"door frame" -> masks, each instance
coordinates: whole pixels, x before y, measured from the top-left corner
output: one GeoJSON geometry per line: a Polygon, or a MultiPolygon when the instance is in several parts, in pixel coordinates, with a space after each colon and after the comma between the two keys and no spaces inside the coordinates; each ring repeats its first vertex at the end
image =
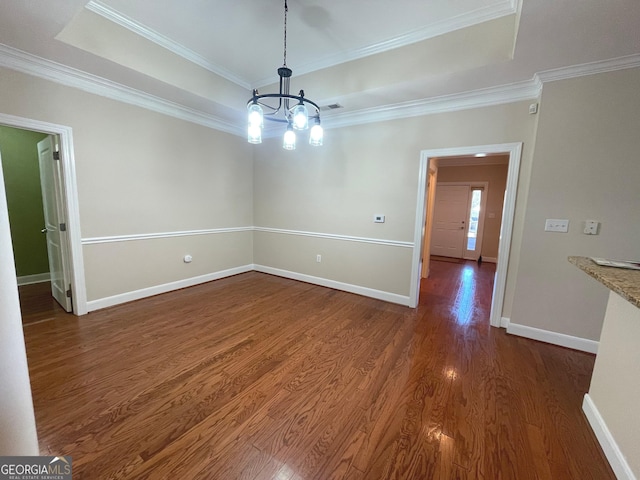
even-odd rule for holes
{"type": "Polygon", "coordinates": [[[51,135],[58,135],[60,143],[60,165],[62,173],[61,182],[61,187],[65,200],[65,212],[67,227],[67,237],[69,245],[69,260],[73,310],[74,315],[83,315],[88,313],[86,291],[85,274],[82,250],[79,207],[74,153],[72,128],[61,125],[0,113],[0,124],[11,127],[40,132],[51,135]]]}
{"type": "Polygon", "coordinates": [[[473,155],[479,152],[490,153],[504,153],[509,155],[509,161],[503,212],[501,223],[499,247],[494,286],[491,305],[490,326],[500,327],[505,294],[507,273],[509,264],[509,256],[513,229],[519,172],[522,152],[522,142],[512,143],[471,146],[424,150],[420,152],[417,202],[414,233],[414,243],[410,284],[410,292],[409,305],[414,308],[418,305],[425,223],[427,209],[426,200],[428,171],[430,162],[439,157],[443,157],[473,155]]]}

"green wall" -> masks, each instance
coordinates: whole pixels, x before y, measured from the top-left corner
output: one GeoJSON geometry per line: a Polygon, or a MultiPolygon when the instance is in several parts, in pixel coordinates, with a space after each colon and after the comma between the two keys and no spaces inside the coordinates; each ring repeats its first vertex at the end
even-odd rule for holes
{"type": "Polygon", "coordinates": [[[46,134],[7,127],[0,125],[0,150],[2,161],[14,255],[16,264],[17,277],[45,273],[49,271],[46,241],[46,236],[40,232],[44,225],[44,221],[37,148],[37,143],[44,138],[46,134]]]}

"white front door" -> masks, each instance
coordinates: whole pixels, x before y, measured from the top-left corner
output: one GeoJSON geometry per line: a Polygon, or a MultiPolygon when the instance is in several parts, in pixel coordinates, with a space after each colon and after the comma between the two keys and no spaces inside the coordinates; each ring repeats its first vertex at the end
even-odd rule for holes
{"type": "Polygon", "coordinates": [[[59,159],[54,159],[54,154],[57,150],[55,138],[51,135],[38,143],[38,153],[45,222],[45,233],[47,237],[47,244],[52,290],[52,295],[68,313],[72,310],[72,299],[66,294],[70,289],[70,273],[68,261],[69,249],[65,221],[65,208],[59,159]]]}
{"type": "Polygon", "coordinates": [[[431,240],[431,255],[462,258],[465,240],[466,224],[468,209],[469,185],[437,185],[436,192],[433,225],[433,230],[431,240]]]}

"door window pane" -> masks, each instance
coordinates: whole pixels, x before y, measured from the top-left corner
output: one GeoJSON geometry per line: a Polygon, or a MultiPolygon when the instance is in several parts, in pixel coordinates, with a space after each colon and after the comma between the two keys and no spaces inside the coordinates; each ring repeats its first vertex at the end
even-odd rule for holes
{"type": "Polygon", "coordinates": [[[469,226],[467,236],[467,245],[466,249],[469,251],[475,251],[476,247],[476,243],[478,227],[478,220],[480,212],[480,206],[481,200],[482,190],[472,190],[471,208],[470,209],[469,226]]]}

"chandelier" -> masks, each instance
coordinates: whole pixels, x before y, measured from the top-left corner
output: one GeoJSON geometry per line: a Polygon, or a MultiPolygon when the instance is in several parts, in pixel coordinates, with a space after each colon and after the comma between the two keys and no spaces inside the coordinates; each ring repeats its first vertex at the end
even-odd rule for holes
{"type": "Polygon", "coordinates": [[[248,143],[258,144],[262,142],[262,131],[265,119],[286,124],[286,129],[283,140],[283,149],[294,150],[296,146],[296,131],[308,130],[311,122],[313,122],[309,135],[309,143],[313,146],[321,146],[323,142],[323,129],[320,123],[320,108],[316,103],[304,97],[304,91],[300,90],[298,95],[289,94],[292,71],[286,64],[287,44],[287,17],[288,9],[287,0],[284,1],[284,65],[277,70],[279,77],[279,93],[259,94],[257,89],[253,89],[253,97],[247,102],[248,116],[248,143]],[[313,111],[309,116],[309,109],[313,111]]]}

